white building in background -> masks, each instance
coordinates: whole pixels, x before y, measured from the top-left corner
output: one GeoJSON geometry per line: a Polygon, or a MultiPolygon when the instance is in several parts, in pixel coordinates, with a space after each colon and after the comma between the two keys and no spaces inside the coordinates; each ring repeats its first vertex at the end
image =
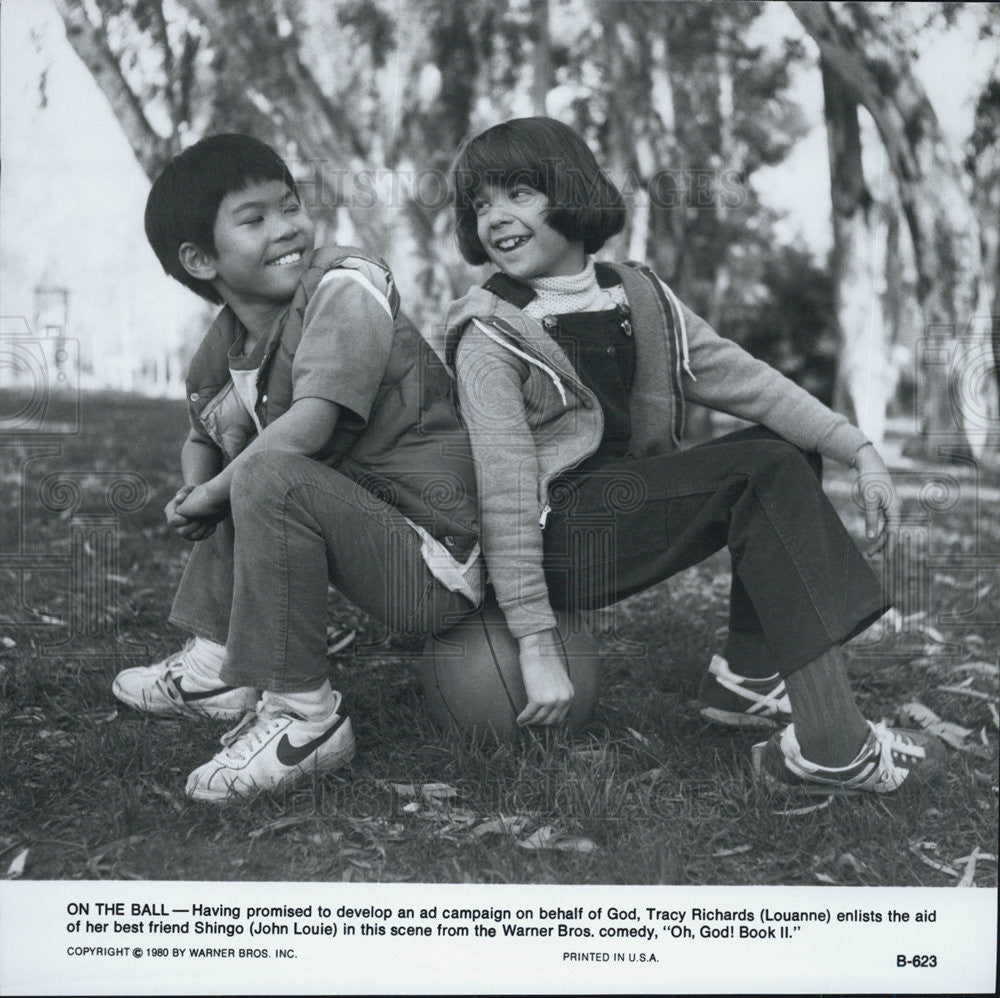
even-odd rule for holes
{"type": "Polygon", "coordinates": [[[183,373],[212,310],[165,275],[145,241],[142,216],[149,185],[102,94],[67,42],[60,19],[47,0],[11,0],[0,7],[0,150],[3,160],[0,208],[0,334],[8,341],[16,330],[17,351],[0,347],[0,387],[35,385],[28,356],[51,365],[49,384],[56,388],[67,362],[78,366],[71,375],[83,388],[110,388],[183,398],[183,373]],[[33,337],[40,342],[31,350],[25,339],[33,337]]]}

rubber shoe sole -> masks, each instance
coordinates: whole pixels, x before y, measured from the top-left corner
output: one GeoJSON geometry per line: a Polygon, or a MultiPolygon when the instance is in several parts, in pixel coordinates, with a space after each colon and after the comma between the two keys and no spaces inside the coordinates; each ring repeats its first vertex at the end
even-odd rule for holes
{"type": "Polygon", "coordinates": [[[715,654],[700,684],[697,697],[700,715],[713,723],[732,728],[774,730],[787,726],[792,720],[791,707],[783,680],[777,675],[766,680],[741,676],[733,672],[724,658],[715,654]]]}
{"type": "Polygon", "coordinates": [[[232,744],[189,775],[185,791],[192,800],[219,804],[239,798],[251,798],[263,792],[281,790],[308,776],[331,772],[347,764],[355,755],[356,745],[349,717],[337,715],[331,723],[311,724],[286,714],[280,714],[265,721],[254,746],[242,750],[238,736],[232,744]]]}
{"type": "Polygon", "coordinates": [[[172,656],[162,662],[123,670],[115,678],[112,684],[112,693],[121,703],[148,716],[159,718],[171,718],[206,719],[232,722],[238,720],[255,705],[258,699],[257,691],[249,687],[222,686],[206,689],[183,685],[186,677],[174,674],[173,667],[179,656],[172,656]]]}
{"type": "Polygon", "coordinates": [[[870,734],[857,758],[847,766],[838,768],[822,767],[805,760],[799,749],[793,726],[752,747],[751,758],[754,775],[771,789],[793,790],[813,796],[853,796],[866,793],[880,795],[895,792],[903,788],[929,784],[944,776],[947,757],[946,749],[940,740],[925,732],[897,729],[869,722],[870,734]]]}
{"type": "Polygon", "coordinates": [[[701,716],[715,724],[732,728],[763,730],[775,730],[784,726],[784,722],[776,721],[769,717],[738,712],[726,711],[719,708],[702,706],[698,709],[701,716]]]}

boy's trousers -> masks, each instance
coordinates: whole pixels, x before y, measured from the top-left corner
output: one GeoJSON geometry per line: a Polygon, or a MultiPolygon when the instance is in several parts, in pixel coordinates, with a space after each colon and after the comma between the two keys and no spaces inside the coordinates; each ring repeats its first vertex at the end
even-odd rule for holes
{"type": "Polygon", "coordinates": [[[733,574],[729,632],[746,647],[759,641],[772,670],[786,675],[866,629],[890,607],[879,581],[846,530],[820,486],[818,456],[808,456],[770,431],[754,427],[685,451],[643,459],[614,461],[592,472],[559,480],[550,491],[551,511],[544,534],[546,578],[552,604],[561,609],[577,610],[601,607],[648,588],[728,546],[732,556],[733,574]]]}
{"type": "Polygon", "coordinates": [[[317,687],[329,674],[326,658],[327,581],[353,603],[394,630],[429,634],[443,630],[472,610],[472,602],[438,583],[421,556],[421,540],[400,512],[339,472],[304,456],[285,452],[265,452],[252,455],[235,474],[231,490],[231,517],[220,523],[214,534],[194,545],[172,606],[170,621],[190,632],[228,647],[221,679],[229,685],[295,693],[317,687]]]}

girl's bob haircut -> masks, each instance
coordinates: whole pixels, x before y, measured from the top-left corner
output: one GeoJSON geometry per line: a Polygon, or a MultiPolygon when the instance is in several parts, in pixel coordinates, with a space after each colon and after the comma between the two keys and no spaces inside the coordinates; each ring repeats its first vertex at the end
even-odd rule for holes
{"type": "Polygon", "coordinates": [[[624,227],[625,211],[622,194],[600,168],[593,154],[581,136],[572,128],[555,119],[544,117],[525,117],[501,123],[466,139],[461,145],[451,170],[455,209],[456,237],[461,254],[472,265],[484,264],[490,260],[477,235],[476,198],[486,185],[509,189],[520,183],[544,193],[551,205],[546,222],[570,242],[582,242],[587,254],[593,254],[624,227]]]}

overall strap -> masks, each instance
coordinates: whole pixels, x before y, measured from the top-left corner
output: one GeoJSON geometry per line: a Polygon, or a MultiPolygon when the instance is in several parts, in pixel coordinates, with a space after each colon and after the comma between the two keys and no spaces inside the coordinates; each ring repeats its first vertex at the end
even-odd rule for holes
{"type": "Polygon", "coordinates": [[[486,290],[519,309],[523,308],[536,298],[536,292],[528,285],[498,270],[482,286],[486,290]]]}
{"type": "MultiPolygon", "coordinates": [[[[635,262],[609,264],[620,276],[628,298],[637,339],[637,364],[633,403],[634,407],[651,406],[648,413],[653,422],[640,418],[632,420],[635,426],[649,425],[654,436],[665,431],[674,446],[679,446],[683,428],[684,415],[681,373],[685,360],[686,351],[683,341],[683,320],[678,303],[672,294],[667,292],[653,271],[646,265],[635,262]],[[669,411],[668,425],[659,426],[660,420],[655,414],[663,412],[664,403],[669,411]]],[[[645,449],[643,441],[639,446],[640,451],[645,449]]]]}

